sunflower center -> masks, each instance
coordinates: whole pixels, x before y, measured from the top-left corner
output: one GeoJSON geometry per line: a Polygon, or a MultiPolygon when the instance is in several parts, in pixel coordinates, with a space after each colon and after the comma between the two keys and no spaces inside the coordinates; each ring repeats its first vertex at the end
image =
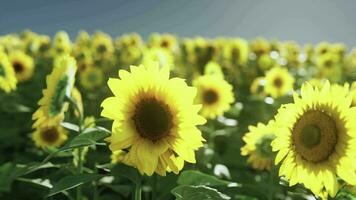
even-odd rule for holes
{"type": "Polygon", "coordinates": [[[331,68],[333,64],[334,63],[330,60],[327,60],[325,63],[325,67],[327,68],[331,68]]]}
{"type": "Polygon", "coordinates": [[[55,89],[52,99],[49,109],[49,115],[51,116],[55,116],[61,112],[65,101],[67,85],[68,85],[68,78],[69,77],[65,76],[59,80],[55,89]]]}
{"type": "Polygon", "coordinates": [[[91,72],[88,76],[88,81],[95,84],[96,83],[98,82],[98,77],[97,73],[93,72],[91,72]]]}
{"type": "Polygon", "coordinates": [[[329,114],[324,111],[318,110],[311,110],[304,113],[295,124],[293,128],[293,133],[292,137],[296,152],[304,159],[311,162],[317,163],[322,162],[328,159],[331,154],[333,153],[338,140],[337,135],[338,130],[334,119],[329,114]]]}
{"type": "Polygon", "coordinates": [[[279,77],[276,77],[273,82],[273,85],[278,88],[281,88],[283,84],[283,80],[279,77]]]}
{"type": "Polygon", "coordinates": [[[167,40],[163,40],[161,44],[161,47],[166,48],[170,47],[169,46],[169,42],[167,40]]]}
{"type": "Polygon", "coordinates": [[[274,140],[275,136],[273,135],[266,135],[261,138],[261,139],[257,141],[256,145],[256,149],[257,153],[263,157],[268,158],[272,158],[274,154],[272,150],[271,142],[274,140]]]}
{"type": "Polygon", "coordinates": [[[56,142],[59,138],[59,134],[56,128],[51,128],[44,130],[41,135],[41,139],[46,142],[52,144],[56,142]]]}
{"type": "Polygon", "coordinates": [[[160,139],[169,134],[170,131],[173,125],[172,116],[171,112],[168,105],[154,98],[147,98],[149,99],[144,99],[139,102],[136,107],[134,114],[132,118],[136,129],[139,134],[143,137],[151,140],[156,141],[160,139]]]}
{"type": "Polygon", "coordinates": [[[6,74],[5,73],[4,67],[1,63],[0,66],[0,76],[5,77],[6,74]]]}
{"type": "Polygon", "coordinates": [[[16,62],[13,62],[13,67],[15,72],[17,73],[21,73],[24,69],[24,67],[22,63],[18,61],[14,61],[16,62]]]}
{"type": "Polygon", "coordinates": [[[99,46],[98,44],[97,51],[100,53],[105,53],[107,49],[105,45],[104,44],[100,44],[99,46]]]}
{"type": "Polygon", "coordinates": [[[211,104],[215,103],[218,99],[218,96],[217,92],[211,89],[207,90],[203,93],[203,99],[206,104],[211,104]]]}

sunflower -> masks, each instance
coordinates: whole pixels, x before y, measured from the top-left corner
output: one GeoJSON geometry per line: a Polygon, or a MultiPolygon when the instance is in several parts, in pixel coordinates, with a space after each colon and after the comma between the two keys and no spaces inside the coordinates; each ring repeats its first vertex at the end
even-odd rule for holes
{"type": "Polygon", "coordinates": [[[58,147],[62,145],[67,139],[68,137],[68,132],[62,127],[58,124],[58,125],[40,127],[36,128],[36,129],[32,135],[32,139],[35,143],[35,145],[41,148],[45,148],[58,147]]]}
{"type": "Polygon", "coordinates": [[[269,53],[271,49],[271,45],[266,39],[262,38],[256,38],[250,42],[250,48],[253,53],[257,56],[259,56],[265,54],[269,54],[269,53]]]}
{"type": "Polygon", "coordinates": [[[224,49],[223,54],[225,59],[230,61],[232,65],[244,65],[247,63],[249,51],[249,47],[247,41],[242,39],[235,39],[228,42],[224,45],[223,44],[224,49]]]}
{"type": "Polygon", "coordinates": [[[105,99],[102,104],[103,110],[101,115],[114,120],[112,128],[112,135],[108,140],[111,144],[109,146],[112,152],[121,150],[126,152],[123,159],[123,163],[136,167],[141,174],[151,175],[155,172],[161,175],[165,175],[167,171],[172,171],[177,174],[183,167],[185,161],[192,163],[196,163],[194,151],[201,147],[203,139],[199,130],[196,126],[204,124],[206,120],[197,114],[201,107],[200,105],[194,105],[193,100],[196,94],[196,89],[192,87],[188,87],[183,79],[175,78],[169,79],[169,67],[159,68],[158,63],[153,62],[145,66],[141,65],[139,67],[131,66],[130,71],[120,70],[119,75],[120,79],[109,79],[108,84],[115,96],[105,99]]]}
{"type": "Polygon", "coordinates": [[[104,59],[108,58],[113,55],[114,49],[112,39],[110,36],[102,32],[97,32],[93,35],[92,40],[92,48],[94,53],[93,53],[97,60],[98,59],[104,59]]]}
{"type": "Polygon", "coordinates": [[[74,83],[75,74],[77,69],[75,60],[69,56],[63,56],[56,58],[54,68],[51,74],[46,77],[47,88],[43,92],[43,96],[38,103],[40,107],[33,115],[33,120],[36,120],[32,127],[46,126],[50,126],[54,124],[57,124],[64,119],[64,113],[67,107],[66,100],[66,96],[70,96],[74,83]]]}
{"type": "Polygon", "coordinates": [[[11,92],[12,90],[16,90],[17,79],[16,79],[14,70],[11,65],[9,61],[8,56],[4,53],[0,51],[0,88],[6,92],[7,93],[11,92]]]}
{"type": "Polygon", "coordinates": [[[342,69],[340,61],[340,57],[337,54],[333,53],[325,53],[317,57],[316,64],[319,70],[320,74],[321,77],[326,78],[334,82],[336,82],[341,79],[342,73],[342,69]]]}
{"type": "Polygon", "coordinates": [[[281,107],[275,117],[276,125],[278,128],[276,132],[276,138],[272,143],[272,150],[278,152],[275,161],[276,164],[281,163],[279,174],[281,176],[285,176],[291,186],[300,183],[317,195],[326,200],[328,194],[332,197],[336,196],[339,186],[339,180],[352,185],[356,185],[356,126],[356,108],[350,108],[352,98],[349,93],[347,84],[344,87],[331,85],[327,81],[321,89],[314,87],[308,83],[303,84],[301,90],[301,96],[294,94],[294,103],[288,104],[281,107]]]}
{"type": "Polygon", "coordinates": [[[265,93],[273,97],[274,98],[278,98],[282,96],[287,94],[289,91],[293,90],[294,79],[292,75],[289,74],[287,69],[277,66],[275,67],[274,67],[266,73],[265,80],[265,85],[264,89],[265,93]]]}
{"type": "Polygon", "coordinates": [[[269,170],[273,166],[274,154],[272,151],[271,143],[275,137],[274,125],[274,121],[272,119],[267,125],[260,123],[257,124],[257,126],[249,126],[249,132],[244,135],[243,140],[246,144],[241,149],[241,155],[245,156],[249,156],[247,162],[252,165],[252,168],[259,170],[269,170]]]}
{"type": "Polygon", "coordinates": [[[91,89],[97,88],[103,84],[104,78],[104,74],[102,70],[96,67],[89,67],[80,74],[80,82],[81,86],[88,90],[93,90],[91,89]]]}
{"type": "Polygon", "coordinates": [[[173,56],[170,52],[165,49],[161,48],[152,48],[144,51],[143,55],[142,64],[145,65],[149,62],[151,62],[153,61],[158,63],[160,68],[164,67],[168,67],[171,69],[173,69],[174,65],[174,60],[173,56]]]}
{"type": "Polygon", "coordinates": [[[9,54],[9,59],[15,72],[16,80],[17,78],[18,82],[22,82],[27,80],[31,78],[33,74],[34,70],[34,62],[33,58],[21,51],[14,51],[9,54]]]}
{"type": "Polygon", "coordinates": [[[175,36],[170,34],[159,34],[155,33],[151,35],[149,39],[148,44],[151,47],[162,48],[172,53],[176,51],[178,46],[177,44],[178,44],[177,40],[175,36]]]}
{"type": "Polygon", "coordinates": [[[204,105],[201,111],[201,115],[207,118],[212,119],[216,118],[217,116],[221,116],[226,111],[230,108],[230,104],[234,102],[233,87],[226,81],[219,76],[211,75],[205,75],[197,78],[193,81],[193,85],[197,88],[198,92],[196,99],[196,103],[204,105]]]}
{"type": "Polygon", "coordinates": [[[356,107],[356,81],[354,81],[351,85],[350,91],[352,98],[352,102],[351,106],[356,107]]]}
{"type": "Polygon", "coordinates": [[[54,37],[53,42],[53,48],[54,52],[53,52],[55,56],[59,55],[70,54],[72,49],[72,45],[68,34],[64,31],[58,31],[54,37]]]}

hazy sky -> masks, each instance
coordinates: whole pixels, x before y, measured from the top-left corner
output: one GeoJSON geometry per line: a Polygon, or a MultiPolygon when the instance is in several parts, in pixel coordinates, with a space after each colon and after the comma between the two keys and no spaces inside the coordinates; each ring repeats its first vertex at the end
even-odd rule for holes
{"type": "Polygon", "coordinates": [[[340,0],[336,1],[328,0],[275,0],[271,1],[253,0],[119,0],[1,0],[0,7],[0,35],[29,28],[37,32],[53,35],[58,30],[67,30],[73,37],[81,28],[92,33],[96,30],[102,30],[114,36],[130,32],[137,32],[145,37],[153,32],[165,32],[174,33],[180,36],[204,36],[208,37],[227,36],[237,36],[249,39],[259,36],[263,36],[270,39],[293,40],[303,43],[314,43],[324,40],[332,42],[343,42],[350,46],[356,46],[356,1],[350,0],[340,0]]]}

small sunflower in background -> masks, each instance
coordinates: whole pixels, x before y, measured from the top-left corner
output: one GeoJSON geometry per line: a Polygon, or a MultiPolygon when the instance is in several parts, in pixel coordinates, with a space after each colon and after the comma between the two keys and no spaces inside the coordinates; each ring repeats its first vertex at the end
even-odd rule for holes
{"type": "Polygon", "coordinates": [[[88,33],[88,32],[81,30],[78,34],[75,41],[74,46],[74,52],[76,51],[80,51],[84,49],[89,49],[91,44],[91,39],[89,34],[88,33]]]}
{"type": "Polygon", "coordinates": [[[178,47],[178,43],[176,38],[174,35],[168,34],[163,34],[153,33],[149,38],[148,42],[148,46],[154,48],[162,48],[172,53],[174,53],[176,52],[178,47]]]}
{"type": "Polygon", "coordinates": [[[239,66],[243,66],[247,63],[249,54],[249,48],[248,43],[246,40],[240,39],[232,39],[234,40],[230,40],[224,45],[223,46],[223,52],[224,60],[230,61],[232,65],[239,66]]]}
{"type": "Polygon", "coordinates": [[[262,97],[264,97],[267,95],[264,92],[265,81],[265,77],[256,77],[252,82],[250,86],[250,92],[255,95],[262,97]]]}
{"type": "Polygon", "coordinates": [[[316,58],[316,64],[319,70],[320,74],[320,75],[322,78],[326,78],[332,81],[332,82],[336,82],[339,81],[342,75],[342,68],[340,63],[340,59],[338,55],[334,53],[325,53],[316,58]]]}
{"type": "Polygon", "coordinates": [[[326,53],[329,53],[331,50],[331,44],[327,42],[321,42],[316,45],[314,51],[315,49],[315,53],[317,57],[318,56],[322,55],[326,53]]]}
{"type": "Polygon", "coordinates": [[[301,67],[300,52],[300,47],[297,43],[289,41],[282,44],[281,56],[286,59],[288,67],[294,68],[298,68],[301,67]]]}
{"type": "Polygon", "coordinates": [[[67,140],[68,136],[68,131],[66,131],[63,127],[58,124],[59,125],[45,126],[37,127],[33,134],[32,135],[32,139],[37,147],[45,149],[48,148],[55,148],[60,146],[67,140]]]}
{"type": "Polygon", "coordinates": [[[46,80],[47,88],[43,90],[43,97],[39,100],[38,105],[40,106],[36,112],[32,116],[33,120],[35,120],[33,127],[46,126],[50,126],[54,124],[57,124],[64,119],[64,113],[67,108],[66,96],[70,96],[74,84],[75,74],[77,69],[75,59],[67,55],[65,56],[61,56],[56,58],[54,63],[54,67],[50,75],[47,76],[46,80]]]}
{"type": "Polygon", "coordinates": [[[274,66],[276,65],[276,61],[269,55],[271,54],[261,54],[257,59],[257,64],[258,68],[262,70],[264,72],[270,69],[274,66]]]}
{"type": "Polygon", "coordinates": [[[230,84],[219,76],[211,75],[203,75],[193,80],[193,86],[197,88],[197,95],[195,99],[195,103],[202,104],[201,115],[209,119],[213,119],[224,114],[224,112],[230,109],[231,105],[234,101],[234,97],[233,88],[230,84]]]}
{"type": "Polygon", "coordinates": [[[64,31],[61,31],[57,32],[55,36],[54,36],[52,48],[54,56],[69,54],[71,53],[72,49],[72,45],[68,33],[64,31]]]}
{"type": "Polygon", "coordinates": [[[249,45],[250,47],[251,52],[252,52],[258,57],[264,54],[269,54],[271,50],[271,44],[266,39],[262,38],[257,38],[253,40],[251,40],[249,45]]]}
{"type": "Polygon", "coordinates": [[[104,79],[104,74],[102,70],[96,67],[90,67],[86,69],[81,73],[80,74],[80,85],[84,88],[88,90],[92,90],[92,89],[100,87],[103,83],[104,79]]]}
{"type": "Polygon", "coordinates": [[[0,51],[0,88],[6,92],[7,93],[12,92],[10,91],[16,90],[17,78],[16,80],[15,72],[10,62],[8,57],[4,52],[0,51]]]}
{"type": "Polygon", "coordinates": [[[221,67],[217,62],[211,61],[210,62],[206,64],[204,72],[205,75],[213,75],[218,77],[222,79],[224,79],[224,75],[221,67]]]}
{"type": "Polygon", "coordinates": [[[12,66],[15,72],[15,75],[18,82],[22,82],[28,80],[32,77],[34,70],[34,61],[32,57],[28,55],[21,51],[14,51],[9,54],[9,59],[12,66]]]}
{"type": "Polygon", "coordinates": [[[74,56],[77,62],[78,72],[81,73],[85,71],[88,68],[92,66],[94,62],[93,60],[92,53],[90,49],[84,49],[84,48],[79,51],[75,51],[74,54],[74,56]]]}
{"type": "Polygon", "coordinates": [[[112,135],[108,140],[110,143],[110,148],[112,152],[125,151],[122,161],[126,164],[136,167],[141,174],[151,175],[155,172],[162,176],[171,171],[177,174],[184,167],[184,161],[191,163],[196,163],[194,151],[201,147],[204,141],[199,130],[196,126],[204,124],[206,120],[198,114],[201,106],[192,104],[196,93],[196,89],[188,86],[183,79],[177,78],[169,78],[169,67],[159,68],[158,63],[153,62],[150,64],[130,67],[130,72],[123,70],[118,71],[120,79],[109,79],[108,84],[114,96],[104,100],[102,104],[103,110],[101,115],[114,120],[112,128],[112,135]]]}
{"type": "Polygon", "coordinates": [[[326,82],[321,89],[314,88],[308,83],[303,84],[301,90],[301,97],[294,93],[294,103],[284,105],[279,109],[275,119],[278,129],[276,129],[276,138],[272,143],[272,149],[277,152],[275,163],[281,163],[279,174],[288,180],[290,186],[300,183],[317,195],[325,199],[329,196],[334,197],[339,189],[342,180],[348,184],[356,185],[356,148],[354,148],[356,144],[356,110],[350,107],[352,99],[347,86],[343,87],[334,85],[330,86],[330,82],[326,82]]]}
{"type": "Polygon", "coordinates": [[[114,48],[111,36],[108,35],[108,34],[101,32],[96,32],[92,37],[91,45],[92,45],[93,56],[98,60],[107,59],[113,55],[114,49],[114,48]]]}
{"type": "Polygon", "coordinates": [[[270,121],[267,125],[260,123],[257,124],[257,126],[248,126],[249,132],[244,135],[242,139],[246,143],[241,149],[241,155],[249,157],[247,161],[254,169],[261,170],[270,170],[273,165],[274,160],[275,156],[272,150],[271,142],[275,139],[275,132],[274,121],[270,121]]]}
{"type": "Polygon", "coordinates": [[[290,74],[286,68],[283,68],[279,66],[275,66],[277,67],[274,67],[266,73],[265,80],[264,92],[274,98],[278,98],[285,95],[289,92],[293,90],[294,79],[292,75],[290,74]]]}
{"type": "Polygon", "coordinates": [[[38,37],[33,44],[32,48],[35,50],[33,50],[35,54],[35,55],[43,58],[47,58],[51,56],[51,48],[52,46],[51,41],[49,37],[44,35],[40,35],[42,36],[38,36],[38,37]]]}
{"type": "Polygon", "coordinates": [[[167,67],[172,70],[174,66],[174,58],[171,52],[170,52],[165,49],[161,48],[150,48],[152,49],[147,49],[144,51],[142,61],[141,61],[143,65],[147,65],[146,64],[153,61],[158,63],[160,68],[167,67]]]}

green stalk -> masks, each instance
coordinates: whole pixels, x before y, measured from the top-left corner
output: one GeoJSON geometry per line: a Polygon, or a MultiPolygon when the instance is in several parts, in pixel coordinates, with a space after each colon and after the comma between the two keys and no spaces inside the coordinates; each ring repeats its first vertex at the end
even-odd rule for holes
{"type": "Polygon", "coordinates": [[[134,200],[141,200],[142,187],[141,182],[141,176],[138,171],[137,176],[136,182],[135,185],[136,183],[135,188],[135,193],[134,200]]]}

